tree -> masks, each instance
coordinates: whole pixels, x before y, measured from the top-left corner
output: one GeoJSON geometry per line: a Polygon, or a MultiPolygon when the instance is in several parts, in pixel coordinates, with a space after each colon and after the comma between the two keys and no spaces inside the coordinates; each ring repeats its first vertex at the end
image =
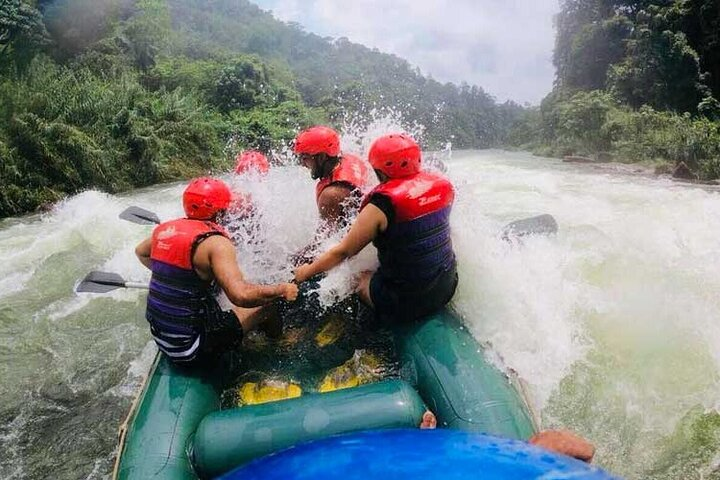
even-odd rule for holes
{"type": "Polygon", "coordinates": [[[163,0],[137,0],[135,14],[126,22],[123,38],[127,41],[127,46],[132,53],[136,64],[141,71],[147,71],[154,66],[157,54],[169,44],[171,33],[171,22],[167,3],[163,0]]]}
{"type": "Polygon", "coordinates": [[[133,13],[134,0],[55,0],[51,2],[42,2],[41,9],[44,15],[44,20],[54,44],[53,53],[56,59],[65,61],[85,52],[88,48],[112,35],[117,24],[128,19],[133,13]]]}
{"type": "Polygon", "coordinates": [[[672,110],[682,112],[697,112],[698,105],[707,93],[703,87],[698,54],[690,46],[684,33],[668,31],[659,31],[647,25],[637,28],[628,44],[628,54],[623,62],[612,67],[609,82],[610,88],[621,98],[636,108],[646,104],[661,110],[672,110]]]}
{"type": "Polygon", "coordinates": [[[22,0],[0,0],[0,72],[7,70],[13,64],[17,72],[22,72],[29,65],[35,55],[41,48],[49,43],[49,35],[45,27],[41,13],[33,6],[22,0]]]}
{"type": "Polygon", "coordinates": [[[633,23],[623,15],[615,15],[609,19],[588,24],[582,27],[575,36],[572,43],[569,57],[564,67],[563,85],[567,88],[585,90],[594,90],[604,88],[607,82],[607,73],[612,65],[622,60],[625,55],[625,44],[633,29],[633,23]]]}
{"type": "Polygon", "coordinates": [[[675,4],[672,9],[668,9],[671,14],[668,19],[674,29],[685,33],[690,44],[699,54],[701,70],[710,74],[704,80],[711,90],[713,96],[720,99],[720,3],[716,0],[687,0],[675,4]]]}
{"type": "Polygon", "coordinates": [[[586,27],[603,21],[613,16],[615,11],[611,3],[603,0],[562,0],[560,10],[555,19],[555,24],[557,32],[553,60],[556,70],[557,84],[563,87],[568,76],[568,70],[575,54],[578,50],[575,46],[576,38],[586,27]]]}
{"type": "Polygon", "coordinates": [[[559,119],[558,132],[560,137],[580,139],[580,148],[584,148],[586,153],[592,153],[611,150],[614,132],[607,129],[607,123],[608,115],[616,105],[615,100],[607,93],[600,91],[592,91],[590,92],[582,92],[575,95],[568,101],[562,104],[559,109],[559,119]]]}

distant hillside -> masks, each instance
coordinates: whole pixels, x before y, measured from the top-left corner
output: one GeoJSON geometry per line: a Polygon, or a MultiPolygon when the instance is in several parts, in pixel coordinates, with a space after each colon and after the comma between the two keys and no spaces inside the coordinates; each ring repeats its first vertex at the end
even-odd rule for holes
{"type": "Polygon", "coordinates": [[[349,110],[362,112],[375,107],[396,107],[411,119],[427,126],[428,141],[438,144],[453,139],[453,144],[461,148],[494,146],[501,143],[511,118],[519,110],[515,105],[499,106],[481,88],[440,83],[424,76],[404,59],[353,43],[345,38],[334,40],[303,31],[299,25],[283,23],[246,0],[168,0],[173,24],[183,40],[179,51],[192,58],[204,58],[225,51],[256,54],[264,59],[273,59],[287,63],[294,74],[296,87],[308,105],[321,106],[334,116],[349,110]]]}
{"type": "Polygon", "coordinates": [[[513,103],[499,105],[478,86],[443,84],[423,76],[405,60],[341,39],[333,40],[305,32],[297,25],[282,23],[246,0],[0,0],[0,139],[0,217],[30,211],[88,187],[114,192],[227,168],[234,154],[242,148],[275,149],[289,145],[298,130],[319,122],[339,124],[349,117],[361,123],[373,109],[393,109],[408,124],[424,125],[423,147],[436,148],[451,140],[455,148],[482,148],[502,145],[508,128],[524,110],[513,103]]]}

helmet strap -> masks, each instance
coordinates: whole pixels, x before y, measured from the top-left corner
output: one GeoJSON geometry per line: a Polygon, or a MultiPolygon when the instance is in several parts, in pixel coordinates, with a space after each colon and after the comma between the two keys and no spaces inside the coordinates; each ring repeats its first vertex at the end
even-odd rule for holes
{"type": "Polygon", "coordinates": [[[380,170],[376,169],[374,169],[374,171],[380,183],[383,183],[389,180],[391,178],[390,177],[380,170]]]}

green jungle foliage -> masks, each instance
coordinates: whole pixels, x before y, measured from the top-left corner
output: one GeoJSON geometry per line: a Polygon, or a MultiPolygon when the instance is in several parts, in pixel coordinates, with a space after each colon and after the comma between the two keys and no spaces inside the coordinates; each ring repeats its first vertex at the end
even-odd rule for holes
{"type": "Polygon", "coordinates": [[[502,145],[509,127],[522,115],[522,108],[512,103],[499,105],[478,86],[442,84],[424,76],[403,59],[339,39],[323,38],[303,31],[298,25],[282,23],[247,0],[0,0],[0,218],[31,211],[89,187],[113,192],[227,168],[237,150],[250,147],[270,150],[288,145],[298,130],[321,121],[339,126],[345,119],[361,123],[372,110],[394,109],[408,124],[419,123],[426,127],[422,143],[430,149],[451,140],[457,148],[478,148],[502,145]]]}
{"type": "Polygon", "coordinates": [[[22,78],[0,82],[1,154],[3,167],[0,173],[0,214],[7,216],[31,210],[40,205],[60,199],[63,195],[90,187],[116,192],[135,186],[147,185],[209,171],[219,166],[218,160],[222,158],[221,140],[228,130],[228,125],[217,111],[208,109],[196,93],[181,90],[152,92],[142,86],[135,75],[128,73],[109,79],[96,76],[90,69],[80,66],[71,68],[58,65],[44,55],[33,60],[22,78]]]}
{"type": "Polygon", "coordinates": [[[530,109],[512,126],[507,143],[549,155],[589,155],[610,156],[622,161],[661,161],[671,163],[685,162],[702,179],[720,178],[720,74],[720,2],[711,0],[561,0],[561,11],[556,18],[557,32],[554,60],[557,71],[555,87],[538,108],[530,109]]]}

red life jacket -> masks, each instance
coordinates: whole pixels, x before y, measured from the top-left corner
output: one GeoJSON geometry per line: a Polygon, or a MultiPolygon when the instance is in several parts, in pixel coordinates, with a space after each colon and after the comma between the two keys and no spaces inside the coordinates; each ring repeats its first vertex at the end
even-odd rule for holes
{"type": "Polygon", "coordinates": [[[441,274],[448,271],[455,266],[455,257],[450,236],[449,216],[454,198],[454,190],[452,184],[444,177],[438,174],[421,171],[413,176],[389,180],[377,186],[365,199],[364,206],[373,195],[383,195],[390,200],[395,214],[393,221],[389,223],[387,229],[376,237],[374,243],[377,249],[381,273],[388,279],[404,288],[415,289],[431,282],[441,274]]]}
{"type": "Polygon", "coordinates": [[[146,310],[146,319],[150,323],[151,333],[159,349],[172,360],[176,362],[188,362],[194,360],[200,350],[204,331],[209,318],[209,306],[213,301],[211,283],[201,278],[194,269],[192,262],[192,256],[199,241],[213,235],[228,236],[221,227],[211,222],[187,219],[179,219],[163,223],[154,229],[152,236],[151,257],[152,276],[149,287],[146,310]]]}
{"type": "Polygon", "coordinates": [[[451,205],[454,200],[454,189],[451,183],[444,177],[438,174],[422,171],[412,176],[392,179],[379,185],[366,197],[363,207],[372,195],[379,194],[387,196],[391,201],[395,211],[395,222],[407,222],[451,205]]]}
{"type": "Polygon", "coordinates": [[[151,259],[186,270],[193,270],[192,255],[198,242],[206,237],[218,234],[229,238],[227,232],[221,227],[213,222],[188,219],[179,219],[163,223],[154,229],[152,236],[151,259]]]}
{"type": "Polygon", "coordinates": [[[319,198],[324,189],[333,184],[342,184],[351,186],[352,188],[362,192],[368,184],[369,168],[367,164],[357,156],[350,154],[344,154],[341,158],[339,163],[327,177],[320,179],[316,185],[316,202],[319,198]]]}

